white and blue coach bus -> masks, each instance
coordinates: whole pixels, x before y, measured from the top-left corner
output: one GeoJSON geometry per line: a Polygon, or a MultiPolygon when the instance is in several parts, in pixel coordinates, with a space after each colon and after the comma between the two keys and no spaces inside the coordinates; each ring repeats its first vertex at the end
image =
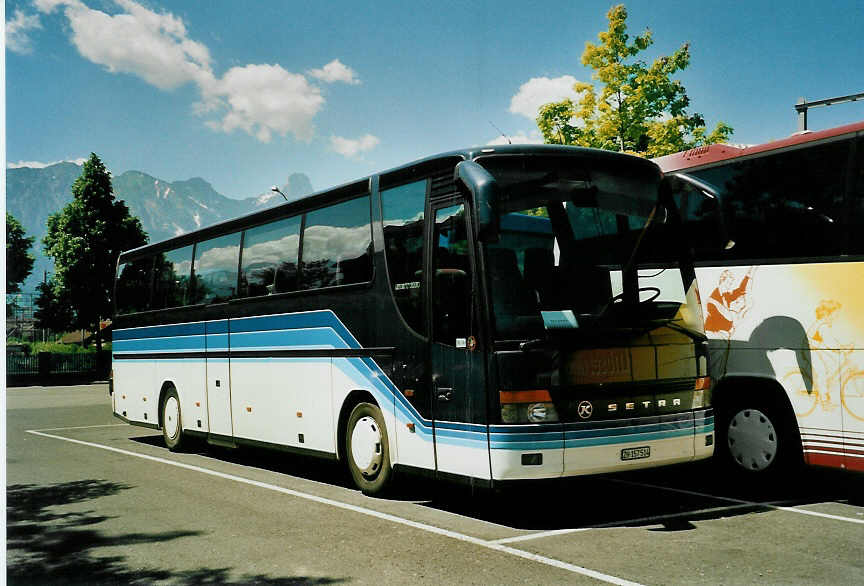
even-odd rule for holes
{"type": "Polygon", "coordinates": [[[671,183],[652,162],[626,155],[571,147],[509,146],[453,152],[429,158],[295,201],[123,253],[119,258],[115,294],[112,400],[115,415],[128,423],[162,430],[167,447],[179,450],[191,437],[226,446],[249,444],[345,461],[357,486],[369,495],[383,491],[401,470],[488,486],[504,481],[582,475],[672,464],[707,458],[713,454],[713,420],[702,317],[689,246],[683,241],[671,183]]]}

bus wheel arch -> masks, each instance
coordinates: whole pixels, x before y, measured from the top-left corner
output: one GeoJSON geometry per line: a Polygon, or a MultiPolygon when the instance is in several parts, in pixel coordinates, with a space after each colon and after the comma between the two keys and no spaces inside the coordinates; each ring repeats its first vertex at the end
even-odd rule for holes
{"type": "Polygon", "coordinates": [[[717,438],[715,456],[721,464],[739,474],[748,476],[773,477],[784,475],[796,469],[802,462],[801,440],[797,422],[791,403],[783,388],[775,378],[738,376],[723,378],[713,392],[713,402],[715,413],[715,433],[717,438]]]}
{"type": "Polygon", "coordinates": [[[383,413],[372,395],[365,391],[354,391],[349,395],[340,413],[339,440],[339,450],[354,483],[366,495],[380,495],[389,488],[393,477],[392,463],[390,457],[389,435],[386,426],[383,413]]]}
{"type": "Polygon", "coordinates": [[[344,462],[346,458],[345,449],[345,437],[348,420],[354,408],[359,404],[364,402],[373,404],[381,408],[370,392],[358,389],[350,392],[343,402],[339,415],[337,426],[337,436],[336,440],[337,452],[337,459],[344,462]]]}

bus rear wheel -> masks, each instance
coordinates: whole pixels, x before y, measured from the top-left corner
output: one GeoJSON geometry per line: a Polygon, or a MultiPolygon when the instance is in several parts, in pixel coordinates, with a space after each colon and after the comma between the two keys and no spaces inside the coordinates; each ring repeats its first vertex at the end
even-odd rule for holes
{"type": "Polygon", "coordinates": [[[717,445],[719,453],[725,464],[739,474],[769,478],[776,478],[790,473],[801,462],[800,446],[794,418],[775,401],[768,397],[756,395],[739,397],[729,405],[718,409],[717,445]]]}
{"type": "Polygon", "coordinates": [[[174,388],[170,388],[164,395],[161,407],[161,418],[163,438],[166,445],[171,451],[180,451],[184,444],[184,435],[182,429],[182,421],[180,404],[178,394],[174,388]]]}
{"type": "Polygon", "coordinates": [[[382,414],[377,405],[364,402],[355,406],[348,418],[345,435],[345,453],[349,471],[356,486],[366,495],[378,495],[386,491],[392,480],[392,467],[390,462],[388,437],[382,414]]]}

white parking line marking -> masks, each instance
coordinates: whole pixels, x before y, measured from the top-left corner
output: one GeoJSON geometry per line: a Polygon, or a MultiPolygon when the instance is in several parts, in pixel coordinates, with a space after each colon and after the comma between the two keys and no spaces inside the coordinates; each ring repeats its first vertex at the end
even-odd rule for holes
{"type": "Polygon", "coordinates": [[[770,508],[774,510],[784,511],[830,519],[858,524],[864,524],[864,519],[858,519],[824,513],[793,507],[778,506],[767,503],[762,503],[714,495],[688,490],[645,483],[636,482],[617,479],[606,479],[610,482],[613,482],[656,489],[663,490],[696,496],[738,503],[743,505],[762,506],[770,508]]]}
{"type": "Polygon", "coordinates": [[[114,424],[106,424],[83,426],[64,427],[58,428],[50,428],[35,430],[31,430],[34,431],[42,432],[53,431],[78,430],[82,429],[86,429],[103,428],[121,426],[129,426],[125,423],[116,423],[114,424]]]}
{"type": "Polygon", "coordinates": [[[698,509],[684,512],[635,518],[578,528],[553,530],[522,535],[494,540],[495,543],[510,543],[526,541],[553,536],[600,529],[623,527],[638,524],[652,525],[675,519],[695,517],[707,514],[714,514],[746,508],[762,507],[772,509],[777,508],[766,504],[755,504],[746,503],[720,507],[705,509],[698,509]]]}
{"type": "Polygon", "coordinates": [[[563,535],[580,532],[588,531],[593,529],[593,527],[586,527],[582,528],[575,528],[552,530],[521,535],[517,536],[498,539],[491,541],[494,543],[502,544],[533,540],[552,536],[563,535]]]}
{"type": "Polygon", "coordinates": [[[456,532],[366,508],[274,485],[179,462],[99,444],[55,435],[29,429],[27,432],[39,436],[59,440],[143,459],[257,487],[381,519],[486,548],[596,579],[607,583],[625,586],[640,586],[639,583],[630,581],[569,563],[456,532]]]}

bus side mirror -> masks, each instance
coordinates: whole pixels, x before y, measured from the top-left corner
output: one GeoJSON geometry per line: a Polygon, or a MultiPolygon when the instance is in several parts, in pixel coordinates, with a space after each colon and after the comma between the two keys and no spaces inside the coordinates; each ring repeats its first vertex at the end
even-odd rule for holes
{"type": "Polygon", "coordinates": [[[720,189],[696,178],[682,173],[673,173],[664,177],[677,204],[683,221],[697,254],[697,258],[706,255],[714,257],[720,252],[731,249],[735,243],[730,237],[727,230],[722,207],[722,194],[720,189]]]}
{"type": "Polygon", "coordinates": [[[477,220],[479,240],[483,242],[496,242],[499,237],[499,219],[497,207],[498,193],[498,184],[492,175],[480,165],[472,161],[462,161],[455,166],[454,178],[458,186],[462,187],[470,193],[477,220]]]}

